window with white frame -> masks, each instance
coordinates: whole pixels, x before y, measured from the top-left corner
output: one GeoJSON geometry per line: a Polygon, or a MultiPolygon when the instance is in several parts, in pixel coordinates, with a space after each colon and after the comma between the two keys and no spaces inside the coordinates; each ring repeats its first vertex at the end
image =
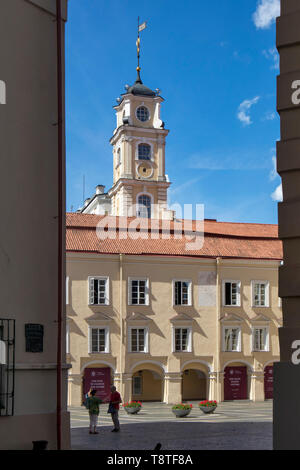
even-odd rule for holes
{"type": "Polygon", "coordinates": [[[266,281],[252,281],[252,306],[255,307],[268,307],[269,305],[269,283],[266,281]]]}
{"type": "Polygon", "coordinates": [[[254,327],[252,331],[252,337],[253,341],[252,345],[253,351],[268,351],[269,349],[269,339],[268,328],[266,327],[254,327]]]}
{"type": "Polygon", "coordinates": [[[174,327],[173,332],[173,351],[176,352],[191,352],[191,328],[187,327],[183,328],[184,327],[174,327]]]}
{"type": "Polygon", "coordinates": [[[131,327],[130,330],[129,340],[130,342],[130,352],[140,352],[144,353],[148,351],[148,332],[146,328],[137,328],[131,327]]]}
{"type": "Polygon", "coordinates": [[[240,281],[223,281],[223,305],[226,306],[240,306],[240,288],[241,284],[240,281]]]}
{"type": "Polygon", "coordinates": [[[109,281],[108,277],[89,277],[89,304],[92,305],[108,305],[109,303],[109,281]]]}
{"type": "Polygon", "coordinates": [[[223,350],[226,352],[240,352],[241,350],[241,331],[240,327],[227,327],[227,326],[223,328],[223,350]]]}
{"type": "Polygon", "coordinates": [[[144,278],[130,278],[129,281],[129,305],[148,305],[149,301],[148,288],[148,279],[144,278]]]}
{"type": "Polygon", "coordinates": [[[173,282],[174,301],[174,305],[191,305],[191,288],[192,284],[191,281],[177,280],[173,282]]]}
{"type": "Polygon", "coordinates": [[[90,327],[89,330],[89,353],[105,353],[109,352],[109,333],[108,328],[104,327],[90,327]]]}

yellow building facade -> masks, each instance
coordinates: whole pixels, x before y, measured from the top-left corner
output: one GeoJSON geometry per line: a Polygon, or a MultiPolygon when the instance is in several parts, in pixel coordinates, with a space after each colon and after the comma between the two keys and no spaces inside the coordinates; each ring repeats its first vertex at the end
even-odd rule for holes
{"type": "Polygon", "coordinates": [[[280,260],[203,258],[150,255],[107,254],[78,252],[72,249],[67,256],[69,302],[67,306],[69,355],[68,360],[72,365],[69,375],[69,404],[78,406],[82,402],[84,372],[86,368],[110,368],[111,378],[125,399],[154,400],[173,403],[194,399],[213,399],[220,401],[227,399],[247,399],[258,401],[270,398],[270,376],[273,363],[279,360],[278,328],[281,323],[281,308],[278,296],[278,270],[280,260]],[[98,299],[99,304],[91,304],[90,279],[104,280],[105,300],[98,299]],[[93,350],[91,339],[93,330],[100,331],[103,336],[103,345],[93,350]],[[241,378],[233,377],[229,389],[225,382],[232,371],[243,374],[241,378]],[[242,383],[234,384],[236,380],[246,382],[244,391],[242,383]],[[139,293],[135,287],[139,281],[139,293]]]}
{"type": "Polygon", "coordinates": [[[137,79],[133,86],[126,86],[126,91],[115,106],[117,126],[110,141],[113,152],[113,187],[104,194],[102,185],[79,213],[67,214],[67,270],[68,362],[73,365],[69,373],[69,405],[81,405],[89,374],[105,374],[109,368],[110,379],[117,387],[125,401],[134,399],[172,403],[196,399],[214,399],[218,401],[238,399],[262,400],[272,398],[272,365],[279,360],[278,329],[281,323],[281,308],[278,296],[278,267],[282,258],[282,250],[276,225],[250,224],[235,224],[206,220],[197,228],[197,221],[191,221],[191,227],[186,230],[174,212],[167,208],[167,191],[170,183],[165,172],[165,140],[168,133],[160,116],[161,96],[142,84],[139,69],[137,79]],[[190,236],[200,236],[200,243],[189,246],[188,241],[190,236]]]}

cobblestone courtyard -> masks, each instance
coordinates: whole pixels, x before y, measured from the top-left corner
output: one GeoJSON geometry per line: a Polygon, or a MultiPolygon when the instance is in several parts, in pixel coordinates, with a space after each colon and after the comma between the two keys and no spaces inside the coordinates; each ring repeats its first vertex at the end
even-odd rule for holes
{"type": "Polygon", "coordinates": [[[99,418],[98,435],[89,435],[88,430],[89,420],[87,410],[83,407],[71,407],[71,428],[72,450],[152,450],[159,441],[162,445],[162,450],[189,450],[228,449],[272,450],[272,402],[255,403],[245,402],[230,402],[220,404],[213,415],[205,415],[197,408],[197,403],[193,403],[194,407],[191,414],[186,418],[176,418],[171,411],[171,405],[159,403],[145,403],[139,415],[127,415],[123,409],[120,410],[120,419],[121,429],[120,433],[111,433],[112,426],[111,417],[107,413],[107,405],[102,405],[99,418]]]}

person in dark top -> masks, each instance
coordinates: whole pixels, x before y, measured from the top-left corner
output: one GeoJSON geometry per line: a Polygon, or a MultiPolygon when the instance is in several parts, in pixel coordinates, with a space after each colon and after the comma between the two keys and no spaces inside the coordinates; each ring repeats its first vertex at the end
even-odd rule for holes
{"type": "Polygon", "coordinates": [[[111,432],[119,432],[120,430],[119,417],[118,418],[119,410],[119,406],[122,401],[121,397],[115,386],[111,386],[111,391],[110,402],[113,406],[114,407],[114,411],[115,412],[111,413],[113,424],[114,422],[114,428],[111,432]]]}

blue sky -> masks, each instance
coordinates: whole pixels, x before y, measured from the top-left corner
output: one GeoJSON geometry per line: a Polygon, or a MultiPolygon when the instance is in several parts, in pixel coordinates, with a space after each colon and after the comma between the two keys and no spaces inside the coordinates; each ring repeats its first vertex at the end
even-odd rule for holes
{"type": "Polygon", "coordinates": [[[277,202],[280,198],[280,179],[275,170],[276,141],[280,138],[280,122],[276,110],[276,76],[278,72],[278,55],[275,48],[276,29],[274,19],[279,13],[279,0],[219,0],[212,2],[201,0],[187,0],[183,3],[170,0],[70,0],[69,5],[69,18],[66,29],[66,108],[67,130],[67,210],[76,210],[83,203],[83,175],[85,179],[85,198],[94,195],[96,184],[105,184],[107,190],[112,184],[112,151],[109,141],[115,127],[115,113],[112,107],[116,104],[116,99],[124,90],[125,84],[132,84],[136,77],[136,38],[137,16],[147,22],[147,27],[141,34],[141,76],[145,85],[153,89],[159,88],[164,99],[161,116],[169,133],[166,148],[166,171],[172,184],[169,193],[169,204],[205,204],[205,218],[215,218],[221,221],[271,223],[277,223],[277,202]]]}

